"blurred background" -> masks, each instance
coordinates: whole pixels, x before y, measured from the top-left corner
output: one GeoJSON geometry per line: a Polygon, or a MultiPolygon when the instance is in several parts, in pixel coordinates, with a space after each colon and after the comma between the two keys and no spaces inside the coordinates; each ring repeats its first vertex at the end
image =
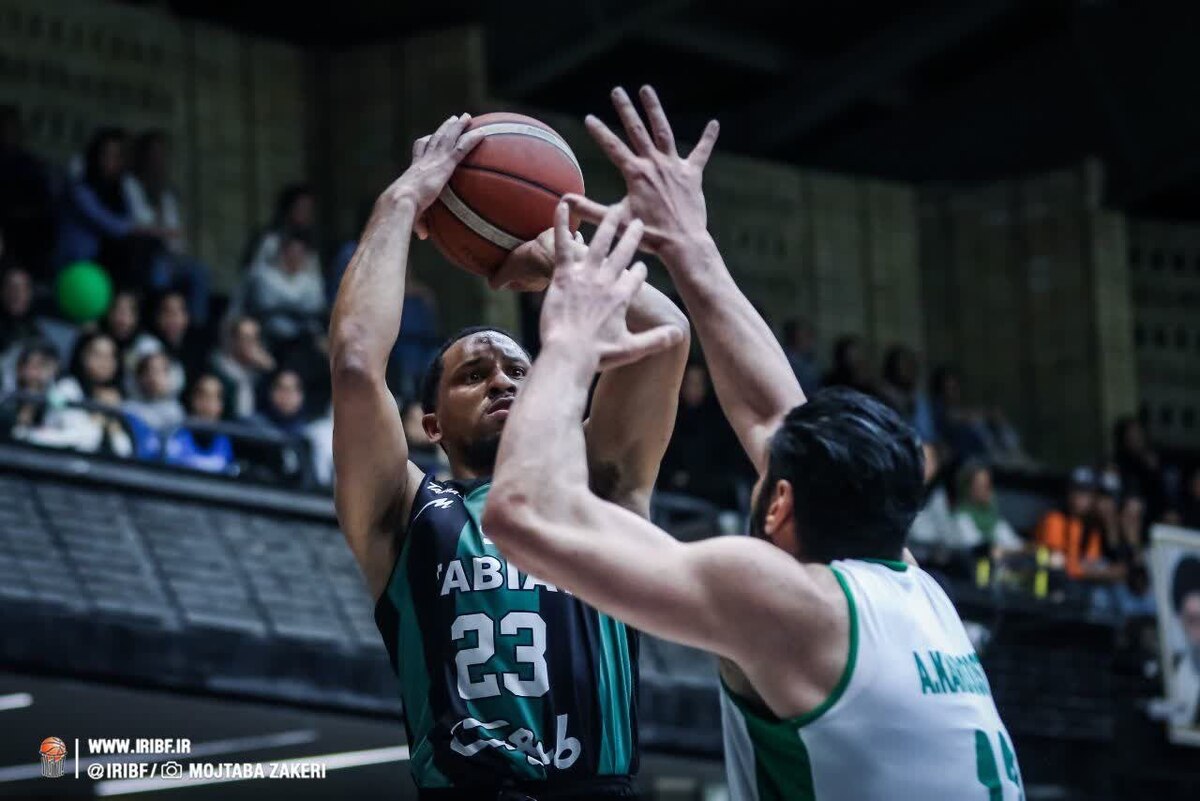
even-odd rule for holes
{"type": "MultiPolygon", "coordinates": [[[[550,123],[574,146],[593,199],[617,200],[622,183],[581,126],[587,112],[613,122],[608,89],[655,84],[683,141],[717,116],[723,131],[705,180],[711,229],[735,277],[775,329],[806,392],[843,384],[880,396],[909,418],[927,443],[930,499],[910,534],[913,551],[942,580],[968,623],[1021,758],[1027,799],[1195,798],[1200,791],[1197,699],[1170,702],[1190,652],[1172,574],[1200,545],[1200,106],[1193,101],[1200,14],[1185,6],[1096,0],[906,4],[688,0],[414,4],[344,0],[336,4],[0,0],[0,613],[0,797],[412,798],[397,695],[363,585],[332,517],[329,394],[324,335],[329,306],[373,199],[408,163],[412,143],[452,112],[521,111],[550,123]],[[41,777],[35,747],[47,737],[189,737],[217,762],[336,756],[326,781],[155,787],[41,777]],[[1172,540],[1169,572],[1155,555],[1159,534],[1172,540]]],[[[662,801],[724,799],[715,666],[678,645],[647,641],[642,661],[643,790],[662,801]]],[[[677,428],[659,479],[655,520],[686,540],[742,530],[752,475],[719,411],[699,352],[685,379],[677,428]]],[[[536,349],[538,297],[496,293],[418,244],[390,377],[418,463],[437,473],[446,462],[422,435],[415,386],[441,337],[468,323],[504,325],[536,349]]]]}

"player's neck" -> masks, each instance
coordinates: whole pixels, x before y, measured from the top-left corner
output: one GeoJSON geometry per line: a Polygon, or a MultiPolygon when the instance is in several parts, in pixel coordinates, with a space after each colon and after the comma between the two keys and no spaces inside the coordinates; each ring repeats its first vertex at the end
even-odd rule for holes
{"type": "Polygon", "coordinates": [[[450,465],[452,477],[457,481],[475,481],[482,479],[490,478],[494,470],[494,465],[478,466],[471,466],[459,460],[453,460],[450,465]]]}

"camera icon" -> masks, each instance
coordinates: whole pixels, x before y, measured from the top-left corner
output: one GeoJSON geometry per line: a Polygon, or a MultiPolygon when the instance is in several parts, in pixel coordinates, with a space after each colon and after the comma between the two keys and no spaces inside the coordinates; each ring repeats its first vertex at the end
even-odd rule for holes
{"type": "Polygon", "coordinates": [[[173,779],[178,779],[183,777],[183,767],[178,761],[167,761],[162,766],[160,773],[162,778],[173,779]]]}

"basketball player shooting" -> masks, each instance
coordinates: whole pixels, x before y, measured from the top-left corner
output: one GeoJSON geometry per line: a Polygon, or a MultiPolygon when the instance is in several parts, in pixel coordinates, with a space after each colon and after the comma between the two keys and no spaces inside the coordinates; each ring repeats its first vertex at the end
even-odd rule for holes
{"type": "MultiPolygon", "coordinates": [[[[415,143],[412,166],[381,195],[341,284],[331,322],[336,505],[341,527],[377,602],[376,619],[401,686],[412,771],[422,799],[580,799],[629,797],[637,764],[636,633],[540,579],[505,562],[480,525],[500,437],[513,404],[528,379],[530,356],[511,336],[491,328],[469,329],[450,338],[439,351],[423,382],[424,430],[448,455],[454,480],[439,482],[410,463],[401,418],[385,382],[385,365],[400,328],[408,250],[414,229],[464,157],[484,136],[480,131],[463,132],[470,119],[465,115],[447,120],[434,134],[415,143]]],[[[688,348],[687,319],[666,297],[646,285],[627,304],[628,322],[642,348],[627,364],[613,359],[597,382],[581,454],[597,493],[635,518],[646,517],[654,478],[671,432],[688,348]]],[[[536,241],[518,248],[501,270],[506,282],[535,289],[542,270],[536,241]]]]}
{"type": "Polygon", "coordinates": [[[601,222],[589,247],[570,238],[566,203],[558,209],[555,270],[541,318],[543,348],[507,423],[484,521],[491,537],[510,560],[637,629],[711,651],[720,657],[725,749],[732,799],[750,799],[1014,799],[1023,797],[1016,757],[978,659],[951,602],[932,578],[905,558],[904,538],[921,500],[922,452],[914,432],[888,407],[854,391],[832,390],[807,401],[769,327],[735,285],[708,231],[701,176],[715,142],[718,126],[711,122],[690,156],[678,156],[671,128],[653,91],[642,90],[650,131],[623,90],[613,98],[629,139],[628,145],[593,117],[587,127],[627,180],[627,197],[609,209],[579,197],[570,201],[583,216],[601,222]],[[626,269],[639,243],[662,258],[694,320],[725,413],[757,468],[750,537],[727,536],[686,544],[589,490],[583,416],[589,378],[603,360],[638,352],[638,337],[626,325],[626,305],[639,291],[645,268],[626,269]]]}

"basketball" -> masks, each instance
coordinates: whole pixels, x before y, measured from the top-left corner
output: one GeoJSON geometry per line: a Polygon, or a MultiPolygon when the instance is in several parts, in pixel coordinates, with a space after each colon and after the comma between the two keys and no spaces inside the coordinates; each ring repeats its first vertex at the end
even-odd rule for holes
{"type": "Polygon", "coordinates": [[[426,218],[430,238],[449,261],[470,272],[489,278],[513,249],[553,226],[554,209],[563,194],[584,192],[584,181],[578,161],[566,141],[548,125],[530,117],[509,113],[490,113],[473,118],[466,130],[482,130],[486,136],[460,163],[440,197],[428,210],[426,218]]]}

